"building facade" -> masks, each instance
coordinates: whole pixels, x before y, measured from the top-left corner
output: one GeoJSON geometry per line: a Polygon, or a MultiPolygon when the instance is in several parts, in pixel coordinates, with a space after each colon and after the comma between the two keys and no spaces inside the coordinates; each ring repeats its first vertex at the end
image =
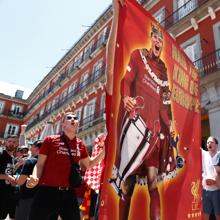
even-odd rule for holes
{"type": "MultiPolygon", "coordinates": [[[[91,146],[97,134],[105,130],[105,119],[104,115],[105,103],[105,56],[106,44],[109,34],[111,24],[112,12],[110,5],[103,13],[80,39],[73,46],[47,75],[34,90],[27,100],[27,112],[22,121],[27,124],[27,139],[34,140],[39,138],[42,131],[48,122],[52,123],[55,133],[60,132],[61,119],[64,113],[68,111],[74,111],[80,118],[79,136],[85,143],[87,147],[91,146]]],[[[189,57],[200,72],[202,121],[201,122],[202,130],[202,137],[205,138],[211,134],[215,136],[220,140],[220,33],[220,0],[140,0],[139,3],[155,17],[158,22],[167,30],[189,57]]]]}
{"type": "Polygon", "coordinates": [[[80,120],[80,125],[78,133],[80,137],[88,147],[92,145],[95,138],[99,133],[105,130],[104,110],[105,96],[104,83],[105,85],[105,48],[109,33],[112,13],[111,12],[111,7],[109,7],[95,22],[92,26],[58,63],[34,90],[27,100],[29,104],[27,113],[25,116],[24,120],[27,124],[27,138],[33,140],[39,138],[42,131],[48,122],[52,123],[55,133],[59,133],[61,129],[60,125],[62,117],[66,111],[75,111],[80,120]]]}
{"type": "Polygon", "coordinates": [[[23,91],[19,90],[17,90],[14,97],[13,97],[0,93],[0,146],[4,143],[4,138],[8,136],[9,135],[18,135],[20,131],[20,127],[23,122],[23,119],[25,114],[27,110],[27,101],[22,98],[23,94],[23,91]]]}

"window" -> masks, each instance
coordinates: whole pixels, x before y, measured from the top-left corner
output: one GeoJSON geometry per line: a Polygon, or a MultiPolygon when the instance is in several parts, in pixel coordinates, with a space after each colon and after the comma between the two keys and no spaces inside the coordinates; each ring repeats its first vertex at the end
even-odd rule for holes
{"type": "Polygon", "coordinates": [[[59,121],[55,123],[54,130],[55,134],[59,134],[61,130],[61,121],[59,121]]]}
{"type": "Polygon", "coordinates": [[[95,109],[96,99],[94,99],[90,101],[84,106],[83,119],[83,124],[87,124],[89,122],[90,127],[92,124],[93,118],[94,120],[94,115],[95,109]]]}
{"type": "Polygon", "coordinates": [[[92,48],[93,43],[91,43],[85,48],[84,53],[83,59],[86,60],[89,56],[91,54],[92,48]]]}
{"type": "Polygon", "coordinates": [[[58,107],[59,101],[59,95],[55,97],[52,103],[52,110],[56,109],[58,107]]]}
{"type": "Polygon", "coordinates": [[[216,61],[218,64],[218,68],[220,68],[220,22],[217,22],[214,26],[213,24],[214,38],[215,42],[216,54],[216,61]]]}
{"type": "Polygon", "coordinates": [[[69,75],[73,70],[74,68],[74,63],[72,61],[72,63],[68,65],[67,70],[69,75]]]}
{"type": "Polygon", "coordinates": [[[82,75],[80,79],[80,88],[82,88],[88,84],[88,80],[89,74],[90,73],[86,72],[83,74],[82,75]]]}
{"type": "Polygon", "coordinates": [[[92,80],[94,81],[101,75],[103,63],[103,59],[101,59],[96,63],[94,64],[92,74],[92,80]]]}
{"type": "Polygon", "coordinates": [[[165,21],[165,7],[163,7],[153,15],[154,17],[158,22],[158,24],[159,22],[161,26],[164,26],[165,22],[164,19],[165,21]]]}
{"type": "Polygon", "coordinates": [[[61,97],[61,102],[64,102],[68,92],[68,89],[66,89],[62,92],[61,97]]]}
{"type": "Polygon", "coordinates": [[[7,137],[9,135],[17,135],[18,134],[19,126],[14,124],[7,124],[6,127],[5,133],[5,137],[7,137]]]}
{"type": "Polygon", "coordinates": [[[80,123],[78,127],[77,132],[79,131],[79,127],[81,126],[81,117],[82,111],[82,107],[79,108],[74,111],[74,112],[79,119],[79,123],[80,123]]]}
{"type": "Polygon", "coordinates": [[[200,36],[199,34],[197,35],[183,43],[181,46],[181,47],[191,60],[193,62],[198,59],[201,58],[201,49],[200,40],[200,36]]]}
{"type": "Polygon", "coordinates": [[[194,64],[201,70],[203,65],[201,60],[198,60],[199,59],[201,58],[201,51],[200,36],[198,33],[197,35],[189,39],[181,45],[181,47],[193,63],[195,60],[196,62],[194,64]],[[198,61],[196,61],[197,59],[198,61]]]}
{"type": "Polygon", "coordinates": [[[49,112],[50,112],[51,108],[51,102],[48,102],[47,104],[46,111],[49,112]]]}
{"type": "Polygon", "coordinates": [[[6,102],[1,100],[0,103],[0,114],[2,114],[4,109],[5,103],[6,102]]]}
{"type": "Polygon", "coordinates": [[[194,41],[193,43],[184,48],[184,51],[190,59],[190,60],[195,61],[196,53],[195,55],[196,44],[194,41]]]}
{"type": "Polygon", "coordinates": [[[83,51],[75,58],[74,67],[79,67],[79,66],[82,62],[83,55],[83,51]]]}
{"type": "Polygon", "coordinates": [[[220,21],[218,22],[214,25],[213,26],[214,36],[215,42],[215,46],[216,50],[220,49],[220,21]]]}
{"type": "Polygon", "coordinates": [[[178,17],[177,21],[178,20],[184,17],[192,11],[196,6],[196,0],[177,0],[177,9],[179,9],[178,12],[178,17]]]}
{"type": "Polygon", "coordinates": [[[106,97],[105,93],[102,93],[100,104],[100,115],[103,115],[105,107],[105,97],[106,97]]]}
{"type": "Polygon", "coordinates": [[[74,111],[74,112],[79,119],[80,122],[81,118],[82,107],[79,108],[74,111]]]}
{"type": "Polygon", "coordinates": [[[43,107],[40,112],[39,114],[40,118],[44,113],[44,109],[45,111],[44,107],[43,107]]]}
{"type": "Polygon", "coordinates": [[[75,89],[76,91],[77,85],[77,80],[75,80],[69,87],[69,94],[72,93],[74,93],[75,89]]]}
{"type": "Polygon", "coordinates": [[[107,28],[109,27],[105,27],[103,31],[99,34],[98,38],[98,42],[97,46],[99,47],[100,46],[104,43],[105,43],[105,42],[107,38],[107,28]]]}
{"type": "Polygon", "coordinates": [[[15,115],[21,115],[19,114],[23,112],[23,106],[15,104],[12,104],[11,111],[12,114],[15,115]]]}

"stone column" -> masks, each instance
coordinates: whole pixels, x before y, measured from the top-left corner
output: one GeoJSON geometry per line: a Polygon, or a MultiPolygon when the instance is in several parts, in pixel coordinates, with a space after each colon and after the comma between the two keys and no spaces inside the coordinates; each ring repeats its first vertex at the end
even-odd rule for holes
{"type": "Polygon", "coordinates": [[[220,103],[216,104],[218,105],[212,106],[214,105],[209,106],[208,114],[209,116],[210,131],[211,135],[216,137],[218,139],[219,143],[219,151],[220,149],[220,103]]]}

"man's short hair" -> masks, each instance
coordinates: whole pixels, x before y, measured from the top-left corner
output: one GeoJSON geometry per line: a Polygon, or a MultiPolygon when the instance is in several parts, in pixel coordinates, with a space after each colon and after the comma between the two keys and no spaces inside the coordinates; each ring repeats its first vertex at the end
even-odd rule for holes
{"type": "Polygon", "coordinates": [[[33,145],[39,148],[41,147],[43,142],[41,141],[43,140],[37,140],[35,141],[34,141],[32,145],[33,145]]]}
{"type": "Polygon", "coordinates": [[[215,136],[211,136],[207,139],[212,138],[214,140],[215,144],[219,145],[218,144],[218,142],[217,138],[213,137],[215,136]]]}

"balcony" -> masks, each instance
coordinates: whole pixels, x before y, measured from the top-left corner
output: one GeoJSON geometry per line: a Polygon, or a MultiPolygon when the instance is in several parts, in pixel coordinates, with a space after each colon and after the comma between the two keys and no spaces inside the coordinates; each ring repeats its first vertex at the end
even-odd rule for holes
{"type": "Polygon", "coordinates": [[[26,129],[27,131],[44,119],[55,111],[57,110],[64,105],[71,101],[73,101],[73,97],[80,94],[83,91],[104,75],[105,71],[105,65],[103,65],[103,66],[90,76],[82,83],[75,89],[64,98],[66,99],[61,99],[58,103],[48,110],[41,115],[37,115],[33,121],[29,124],[28,124],[26,129]]]}
{"type": "Polygon", "coordinates": [[[7,116],[19,119],[23,119],[23,118],[25,114],[26,113],[20,112],[16,112],[11,110],[9,111],[8,112],[7,116]]]}
{"type": "Polygon", "coordinates": [[[85,52],[86,54],[83,53],[81,58],[80,58],[73,63],[73,65],[71,65],[71,69],[66,71],[62,74],[59,77],[57,81],[52,84],[48,90],[47,90],[39,97],[33,102],[28,111],[30,112],[35,106],[49,94],[54,91],[54,90],[57,86],[61,86],[63,81],[73,73],[73,71],[80,69],[81,64],[83,63],[90,58],[91,60],[94,55],[96,51],[104,45],[106,45],[106,41],[107,42],[110,30],[110,28],[108,28],[103,38],[96,41],[95,41],[90,50],[85,52]]]}
{"type": "Polygon", "coordinates": [[[160,23],[165,24],[165,28],[168,29],[179,21],[186,16],[197,9],[198,8],[205,3],[209,1],[210,0],[189,0],[182,6],[175,11],[170,15],[165,18],[165,19],[160,23]]]}
{"type": "Polygon", "coordinates": [[[198,69],[200,74],[200,77],[202,77],[209,74],[213,73],[220,70],[220,49],[217,50],[195,61],[194,64],[198,69]]]}
{"type": "Polygon", "coordinates": [[[104,121],[104,116],[103,118],[104,110],[105,109],[100,110],[102,111],[96,112],[92,115],[89,116],[81,120],[80,123],[78,132],[82,132],[83,131],[100,123],[104,121]]]}

